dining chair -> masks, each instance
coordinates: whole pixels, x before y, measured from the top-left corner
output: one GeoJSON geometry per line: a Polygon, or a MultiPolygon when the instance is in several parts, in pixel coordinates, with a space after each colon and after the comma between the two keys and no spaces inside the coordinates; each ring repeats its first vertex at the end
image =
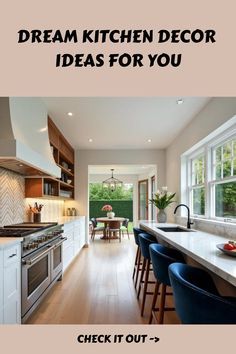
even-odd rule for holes
{"type": "Polygon", "coordinates": [[[92,218],[90,219],[92,226],[91,239],[93,242],[95,238],[96,232],[100,232],[100,231],[104,232],[105,228],[104,226],[96,226],[98,225],[96,219],[97,218],[92,218]]]}
{"type": "Polygon", "coordinates": [[[122,235],[124,238],[124,232],[127,232],[128,239],[130,239],[129,234],[128,227],[129,223],[129,219],[127,218],[122,222],[121,229],[122,235]]]}
{"type": "Polygon", "coordinates": [[[205,270],[185,264],[177,263],[169,265],[169,276],[173,291],[176,311],[180,319],[183,324],[236,324],[236,297],[222,296],[219,293],[210,275],[205,270]]]}
{"type": "MultiPolygon", "coordinates": [[[[109,243],[112,237],[112,233],[114,237],[117,232],[119,236],[118,237],[120,243],[121,241],[121,225],[120,221],[110,221],[108,224],[107,231],[108,239],[109,243]]],[[[115,236],[114,238],[116,238],[115,236]]]]}

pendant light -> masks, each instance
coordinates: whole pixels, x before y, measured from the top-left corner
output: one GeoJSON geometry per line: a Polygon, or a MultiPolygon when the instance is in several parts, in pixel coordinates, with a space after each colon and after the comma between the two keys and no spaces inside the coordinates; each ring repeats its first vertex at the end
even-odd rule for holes
{"type": "Polygon", "coordinates": [[[111,169],[111,173],[112,173],[111,177],[107,179],[102,182],[103,188],[108,188],[113,192],[116,188],[117,187],[121,187],[123,184],[123,182],[114,177],[113,174],[114,169],[111,169]]]}

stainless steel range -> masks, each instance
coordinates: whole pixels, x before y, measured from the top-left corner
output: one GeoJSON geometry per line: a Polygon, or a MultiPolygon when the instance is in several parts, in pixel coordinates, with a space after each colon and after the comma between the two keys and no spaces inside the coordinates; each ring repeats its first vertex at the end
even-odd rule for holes
{"type": "Polygon", "coordinates": [[[33,223],[23,223],[7,226],[0,229],[0,236],[15,237],[23,237],[22,248],[22,321],[23,324],[33,311],[39,304],[55,282],[62,279],[62,243],[67,239],[61,235],[63,234],[62,226],[55,223],[41,223],[37,224],[33,223]]]}

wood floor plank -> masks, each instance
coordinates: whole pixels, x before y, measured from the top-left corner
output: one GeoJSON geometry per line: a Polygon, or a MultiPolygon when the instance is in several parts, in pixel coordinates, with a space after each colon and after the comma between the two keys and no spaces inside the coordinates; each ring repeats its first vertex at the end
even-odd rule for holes
{"type": "MultiPolygon", "coordinates": [[[[131,235],[130,240],[123,238],[121,244],[117,240],[113,240],[109,243],[97,238],[88,248],[84,248],[69,267],[63,276],[62,281],[57,283],[29,319],[27,323],[32,324],[147,324],[150,311],[151,296],[148,297],[144,317],[140,317],[140,304],[137,300],[132,277],[133,266],[135,257],[136,246],[131,235]]],[[[177,315],[168,313],[165,317],[165,323],[178,323],[177,315]]]]}

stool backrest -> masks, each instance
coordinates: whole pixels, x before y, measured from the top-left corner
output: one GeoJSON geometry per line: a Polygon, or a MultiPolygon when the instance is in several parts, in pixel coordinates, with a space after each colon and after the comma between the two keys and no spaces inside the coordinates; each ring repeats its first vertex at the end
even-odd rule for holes
{"type": "Polygon", "coordinates": [[[149,259],[150,259],[149,246],[149,245],[153,243],[157,243],[157,241],[155,237],[149,234],[145,233],[140,233],[138,236],[139,240],[139,244],[141,249],[141,253],[144,258],[149,259]]]}
{"type": "Polygon", "coordinates": [[[152,261],[154,274],[157,280],[162,283],[166,285],[170,286],[170,281],[169,277],[168,270],[169,265],[175,262],[184,262],[184,260],[182,254],[177,250],[158,244],[154,244],[149,246],[150,255],[152,261]]]}
{"type": "Polygon", "coordinates": [[[144,233],[144,231],[136,227],[134,227],[133,230],[135,241],[136,245],[140,246],[139,245],[139,240],[138,236],[140,233],[144,233]]]}
{"type": "Polygon", "coordinates": [[[236,298],[224,297],[220,296],[210,275],[204,270],[184,264],[175,263],[169,266],[169,273],[171,284],[173,289],[174,299],[176,311],[182,323],[187,324],[236,324],[236,298]]]}

